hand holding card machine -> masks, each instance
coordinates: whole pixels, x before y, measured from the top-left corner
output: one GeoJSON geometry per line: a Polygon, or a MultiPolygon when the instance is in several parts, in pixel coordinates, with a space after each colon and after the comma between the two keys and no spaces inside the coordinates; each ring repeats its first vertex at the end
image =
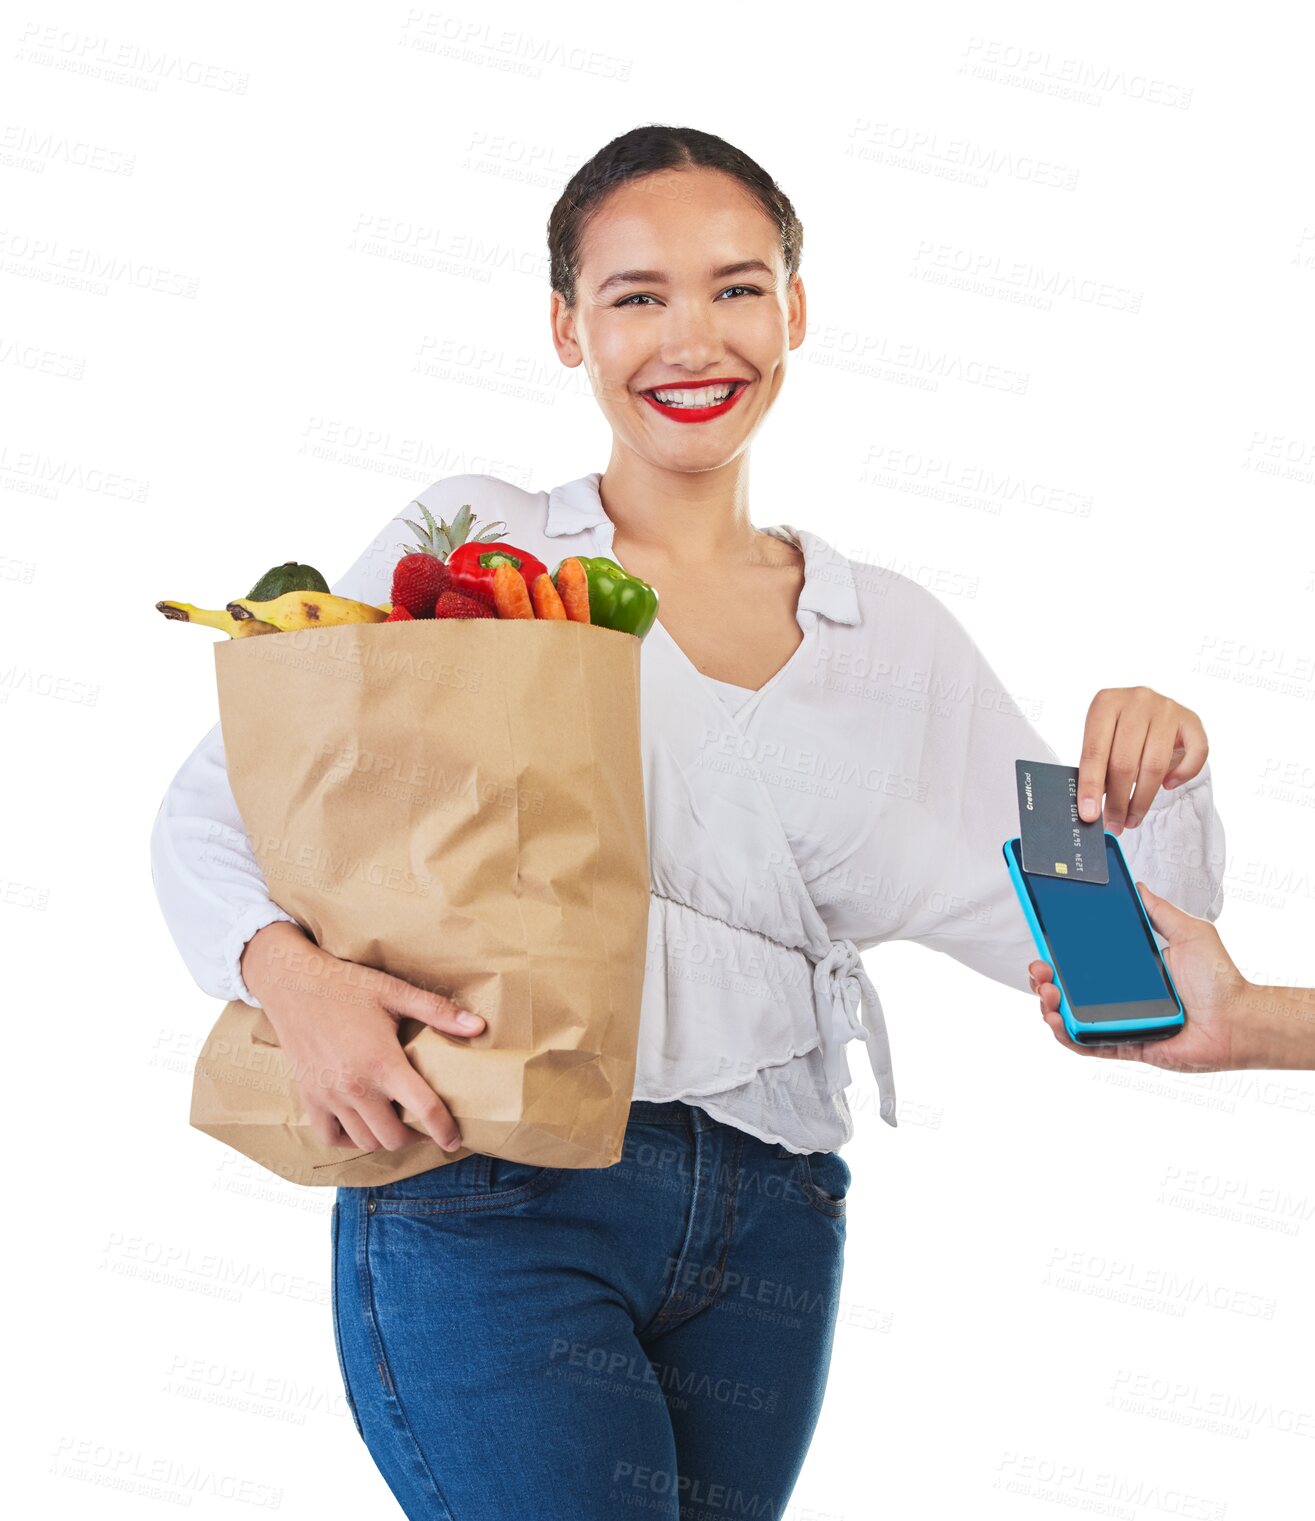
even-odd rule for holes
{"type": "Polygon", "coordinates": [[[1185,1025],[1185,1014],[1117,839],[1096,823],[1079,822],[1083,836],[1070,831],[1068,776],[1076,783],[1076,768],[1017,762],[1022,835],[1004,843],[1004,858],[1040,957],[1052,966],[1060,993],[1060,1011],[1070,1039],[1084,1045],[1132,1042],[1170,1037],[1185,1025]],[[1058,827],[1069,844],[1068,854],[1050,838],[1041,843],[1035,838],[1040,811],[1046,828],[1058,827]],[[1039,801],[1043,773],[1061,773],[1046,780],[1058,787],[1048,804],[1039,801]],[[1086,870],[1074,869],[1074,851],[1086,870]]]}

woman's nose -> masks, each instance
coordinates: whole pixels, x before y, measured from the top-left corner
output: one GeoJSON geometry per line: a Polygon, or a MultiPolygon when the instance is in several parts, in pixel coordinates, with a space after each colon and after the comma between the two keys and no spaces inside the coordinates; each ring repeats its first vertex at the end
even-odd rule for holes
{"type": "Polygon", "coordinates": [[[672,303],[665,314],[660,344],[660,352],[663,362],[679,368],[694,376],[707,369],[725,352],[725,346],[714,316],[711,312],[685,307],[678,303],[672,303]]]}

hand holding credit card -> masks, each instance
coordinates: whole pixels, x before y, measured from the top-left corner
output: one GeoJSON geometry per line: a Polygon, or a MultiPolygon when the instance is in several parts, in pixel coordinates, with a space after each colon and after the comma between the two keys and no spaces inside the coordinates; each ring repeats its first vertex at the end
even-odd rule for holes
{"type": "Polygon", "coordinates": [[[1084,727],[1079,774],[1079,803],[1082,819],[1094,822],[1103,814],[1107,830],[1117,836],[1126,828],[1135,828],[1143,821],[1161,788],[1170,790],[1200,774],[1210,749],[1202,722],[1194,711],[1144,685],[1126,688],[1101,688],[1091,702],[1084,727]]]}

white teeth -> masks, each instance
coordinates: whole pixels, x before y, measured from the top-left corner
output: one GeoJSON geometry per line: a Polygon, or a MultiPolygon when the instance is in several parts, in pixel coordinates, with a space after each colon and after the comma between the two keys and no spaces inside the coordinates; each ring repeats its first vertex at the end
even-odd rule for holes
{"type": "Polygon", "coordinates": [[[652,392],[656,399],[664,404],[679,407],[701,407],[715,405],[728,398],[735,388],[734,383],[718,387],[710,387],[693,390],[656,391],[652,392]]]}

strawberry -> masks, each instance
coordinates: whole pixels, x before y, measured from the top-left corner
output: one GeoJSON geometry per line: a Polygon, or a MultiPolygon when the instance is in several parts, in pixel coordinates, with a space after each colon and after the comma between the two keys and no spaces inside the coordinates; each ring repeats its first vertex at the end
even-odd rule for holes
{"type": "Polygon", "coordinates": [[[438,618],[463,618],[496,617],[496,611],[492,604],[481,598],[472,597],[458,591],[448,590],[440,595],[435,605],[433,617],[438,618]]]}
{"type": "Polygon", "coordinates": [[[399,603],[388,615],[384,621],[414,621],[413,614],[408,610],[406,606],[399,603]]]}
{"type": "Polygon", "coordinates": [[[393,574],[391,599],[395,607],[403,606],[414,619],[433,616],[436,599],[451,586],[451,574],[445,563],[432,554],[424,551],[418,551],[406,555],[398,561],[393,574]]]}

